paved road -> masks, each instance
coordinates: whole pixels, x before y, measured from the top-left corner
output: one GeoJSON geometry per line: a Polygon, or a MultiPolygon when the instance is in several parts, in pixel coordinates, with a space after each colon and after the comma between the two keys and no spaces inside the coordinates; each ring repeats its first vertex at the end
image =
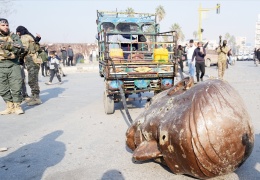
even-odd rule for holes
{"type": "MultiPolygon", "coordinates": [[[[76,73],[70,70],[67,77],[64,78],[64,84],[60,85],[56,84],[48,86],[43,83],[47,81],[47,78],[40,77],[41,97],[43,104],[37,106],[29,107],[24,104],[22,105],[25,110],[25,114],[20,116],[14,115],[0,116],[0,147],[8,147],[8,151],[4,152],[0,152],[0,179],[44,179],[48,180],[59,179],[69,180],[104,179],[128,180],[143,179],[155,180],[160,179],[194,179],[190,177],[181,175],[175,175],[166,168],[152,161],[141,163],[133,163],[131,159],[132,155],[131,151],[125,146],[125,132],[129,125],[127,121],[121,104],[117,104],[115,113],[112,115],[105,115],[104,112],[102,99],[103,89],[103,80],[98,76],[98,72],[76,73]]],[[[259,77],[260,71],[260,67],[254,67],[253,62],[239,62],[234,66],[230,67],[227,72],[225,77],[231,84],[240,93],[246,104],[255,128],[255,146],[251,156],[236,172],[216,179],[260,179],[260,123],[259,119],[260,115],[260,82],[259,77]]],[[[143,109],[145,102],[136,102],[129,104],[130,112],[134,120],[143,109]]],[[[207,76],[217,76],[216,67],[206,68],[207,76]]],[[[4,109],[4,102],[0,100],[0,109],[4,109]]]]}

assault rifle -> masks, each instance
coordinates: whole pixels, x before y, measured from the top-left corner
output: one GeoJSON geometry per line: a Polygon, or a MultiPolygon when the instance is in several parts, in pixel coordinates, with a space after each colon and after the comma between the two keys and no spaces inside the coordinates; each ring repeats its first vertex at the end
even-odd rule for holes
{"type": "Polygon", "coordinates": [[[0,49],[7,50],[6,53],[5,51],[7,57],[11,55],[11,54],[10,50],[11,51],[15,54],[19,55],[19,59],[23,59],[25,55],[25,51],[24,47],[17,43],[2,41],[4,40],[0,40],[0,49]]]}
{"type": "Polygon", "coordinates": [[[220,50],[222,47],[221,45],[222,41],[222,36],[220,34],[219,39],[219,44],[220,50]]]}
{"type": "Polygon", "coordinates": [[[20,49],[24,49],[24,47],[19,44],[11,42],[7,42],[2,40],[0,40],[0,47],[3,49],[8,50],[12,50],[12,46],[13,47],[20,49]]]}

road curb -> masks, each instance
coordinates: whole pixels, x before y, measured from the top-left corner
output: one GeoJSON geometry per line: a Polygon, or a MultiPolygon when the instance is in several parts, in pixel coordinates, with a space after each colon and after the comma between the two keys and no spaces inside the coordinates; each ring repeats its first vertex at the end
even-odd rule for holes
{"type": "Polygon", "coordinates": [[[77,73],[84,72],[98,72],[98,65],[94,66],[80,66],[64,67],[62,68],[65,74],[66,73],[75,73],[79,72],[77,73]]]}

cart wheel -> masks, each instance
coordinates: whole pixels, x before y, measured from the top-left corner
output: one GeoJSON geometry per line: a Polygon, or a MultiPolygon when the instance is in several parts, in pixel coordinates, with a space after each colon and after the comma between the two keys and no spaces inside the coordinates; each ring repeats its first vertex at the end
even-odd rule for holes
{"type": "Polygon", "coordinates": [[[106,91],[105,91],[103,96],[103,100],[105,112],[107,114],[113,114],[114,112],[114,99],[112,95],[108,95],[106,91]]]}
{"type": "Polygon", "coordinates": [[[211,61],[210,59],[206,59],[206,67],[210,67],[211,61]]]}

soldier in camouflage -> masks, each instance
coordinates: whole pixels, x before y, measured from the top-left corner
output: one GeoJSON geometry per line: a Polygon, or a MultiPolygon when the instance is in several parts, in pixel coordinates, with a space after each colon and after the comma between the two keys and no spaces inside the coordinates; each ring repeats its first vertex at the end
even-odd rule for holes
{"type": "Polygon", "coordinates": [[[21,93],[22,81],[21,70],[18,59],[21,53],[23,48],[22,43],[19,38],[16,34],[10,32],[9,25],[8,21],[4,18],[0,18],[0,95],[6,103],[7,107],[5,110],[0,112],[1,115],[12,114],[10,113],[21,114],[25,113],[21,107],[22,97],[21,93]]]}
{"type": "Polygon", "coordinates": [[[35,38],[25,27],[21,26],[17,26],[16,32],[20,37],[23,44],[25,48],[26,54],[24,58],[24,60],[28,73],[28,83],[31,89],[31,97],[30,99],[26,101],[29,106],[33,105],[37,105],[42,103],[39,96],[40,92],[40,90],[38,81],[38,77],[41,61],[40,63],[38,55],[41,51],[39,43],[39,42],[41,38],[38,34],[35,38]]]}
{"type": "Polygon", "coordinates": [[[223,80],[223,77],[226,69],[227,59],[227,54],[229,50],[229,48],[227,46],[227,42],[225,39],[223,42],[223,46],[220,45],[217,49],[218,57],[218,78],[223,80]]]}

